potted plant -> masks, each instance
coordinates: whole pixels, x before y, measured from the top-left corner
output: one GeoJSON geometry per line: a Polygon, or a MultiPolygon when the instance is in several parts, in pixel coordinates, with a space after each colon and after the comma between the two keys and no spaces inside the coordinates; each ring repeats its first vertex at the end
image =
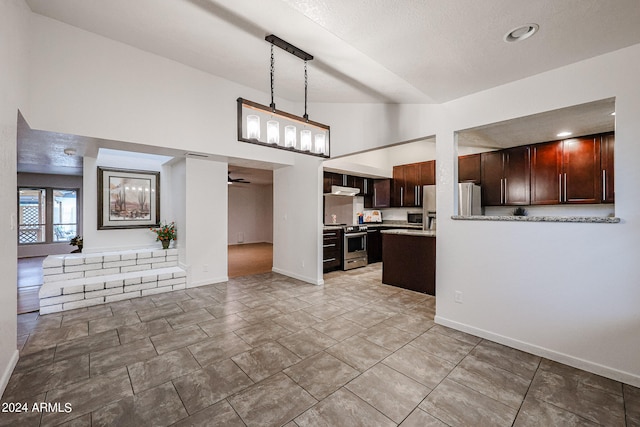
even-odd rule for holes
{"type": "Polygon", "coordinates": [[[151,228],[150,230],[156,233],[156,241],[160,241],[162,245],[163,249],[168,249],[170,244],[171,240],[177,240],[175,222],[168,223],[161,224],[159,228],[151,228]]]}
{"type": "Polygon", "coordinates": [[[75,246],[77,246],[77,249],[73,250],[72,253],[81,253],[83,248],[83,237],[79,235],[74,236],[70,241],[70,245],[75,246]]]}

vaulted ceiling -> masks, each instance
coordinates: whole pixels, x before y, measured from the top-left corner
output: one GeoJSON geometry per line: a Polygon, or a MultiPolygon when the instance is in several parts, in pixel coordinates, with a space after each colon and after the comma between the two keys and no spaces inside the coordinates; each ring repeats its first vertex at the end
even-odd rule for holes
{"type": "MultiPolygon", "coordinates": [[[[42,15],[268,93],[270,44],[263,39],[272,33],[315,56],[309,63],[309,102],[352,103],[440,103],[632,45],[640,43],[640,0],[482,0],[145,0],[26,0],[34,13],[42,15]],[[508,43],[503,39],[508,32],[524,24],[537,24],[540,30],[531,37],[516,43],[508,43]]],[[[608,114],[616,107],[613,100],[461,132],[460,144],[498,148],[522,140],[526,143],[550,139],[556,128],[550,124],[578,123],[574,131],[581,133],[612,130],[615,122],[608,114]]],[[[100,145],[123,150],[118,142],[88,140],[84,138],[32,130],[23,124],[18,146],[19,170],[58,173],[82,173],[79,161],[62,153],[64,148],[76,148],[79,155],[100,145]],[[42,151],[42,144],[48,144],[50,151],[42,151]]],[[[304,95],[304,69],[301,59],[275,48],[275,96],[301,103],[304,95]]]]}
{"type": "MultiPolygon", "coordinates": [[[[640,3],[636,0],[486,0],[480,1],[452,0],[136,0],[26,0],[34,12],[171,59],[242,84],[264,91],[269,89],[269,45],[263,37],[274,34],[316,57],[309,64],[309,100],[318,102],[440,103],[635,44],[640,43],[640,3]],[[527,23],[537,23],[540,29],[532,38],[516,43],[507,43],[502,39],[510,30],[527,23]]],[[[276,95],[294,101],[303,100],[303,65],[299,59],[276,49],[276,95]]]]}

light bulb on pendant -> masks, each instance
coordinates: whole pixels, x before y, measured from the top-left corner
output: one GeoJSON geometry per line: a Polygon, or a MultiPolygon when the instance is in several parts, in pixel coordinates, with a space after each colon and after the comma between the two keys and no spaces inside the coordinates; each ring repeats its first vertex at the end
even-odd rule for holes
{"type": "Polygon", "coordinates": [[[320,154],[324,153],[325,145],[325,135],[323,134],[317,134],[314,136],[315,142],[314,140],[315,145],[314,149],[315,153],[320,154]]]}
{"type": "Polygon", "coordinates": [[[284,129],[285,147],[290,148],[295,148],[296,144],[296,127],[292,125],[287,125],[284,129]]]}
{"type": "Polygon", "coordinates": [[[279,142],[279,122],[278,122],[274,120],[271,120],[267,121],[267,143],[277,145],[279,142]]]}
{"type": "Polygon", "coordinates": [[[260,140],[260,120],[259,116],[255,115],[247,115],[247,139],[253,139],[260,140]]]}
{"type": "Polygon", "coordinates": [[[310,137],[312,136],[310,130],[302,130],[301,133],[301,148],[299,148],[303,151],[310,151],[311,149],[311,142],[312,138],[310,137]]]}

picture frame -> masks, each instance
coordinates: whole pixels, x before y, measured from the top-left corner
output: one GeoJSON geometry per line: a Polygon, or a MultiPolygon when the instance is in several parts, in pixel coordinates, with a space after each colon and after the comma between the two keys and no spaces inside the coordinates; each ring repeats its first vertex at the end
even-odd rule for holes
{"type": "Polygon", "coordinates": [[[98,167],[98,189],[97,193],[98,215],[98,230],[113,229],[127,229],[159,227],[160,218],[160,172],[152,171],[133,170],[98,167]]]}

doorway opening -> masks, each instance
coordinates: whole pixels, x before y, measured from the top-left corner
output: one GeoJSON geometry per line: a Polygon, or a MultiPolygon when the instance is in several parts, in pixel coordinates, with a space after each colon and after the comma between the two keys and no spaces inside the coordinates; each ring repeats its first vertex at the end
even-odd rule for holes
{"type": "Polygon", "coordinates": [[[271,272],[273,265],[273,170],[249,168],[230,164],[228,171],[228,278],[271,272]]]}

